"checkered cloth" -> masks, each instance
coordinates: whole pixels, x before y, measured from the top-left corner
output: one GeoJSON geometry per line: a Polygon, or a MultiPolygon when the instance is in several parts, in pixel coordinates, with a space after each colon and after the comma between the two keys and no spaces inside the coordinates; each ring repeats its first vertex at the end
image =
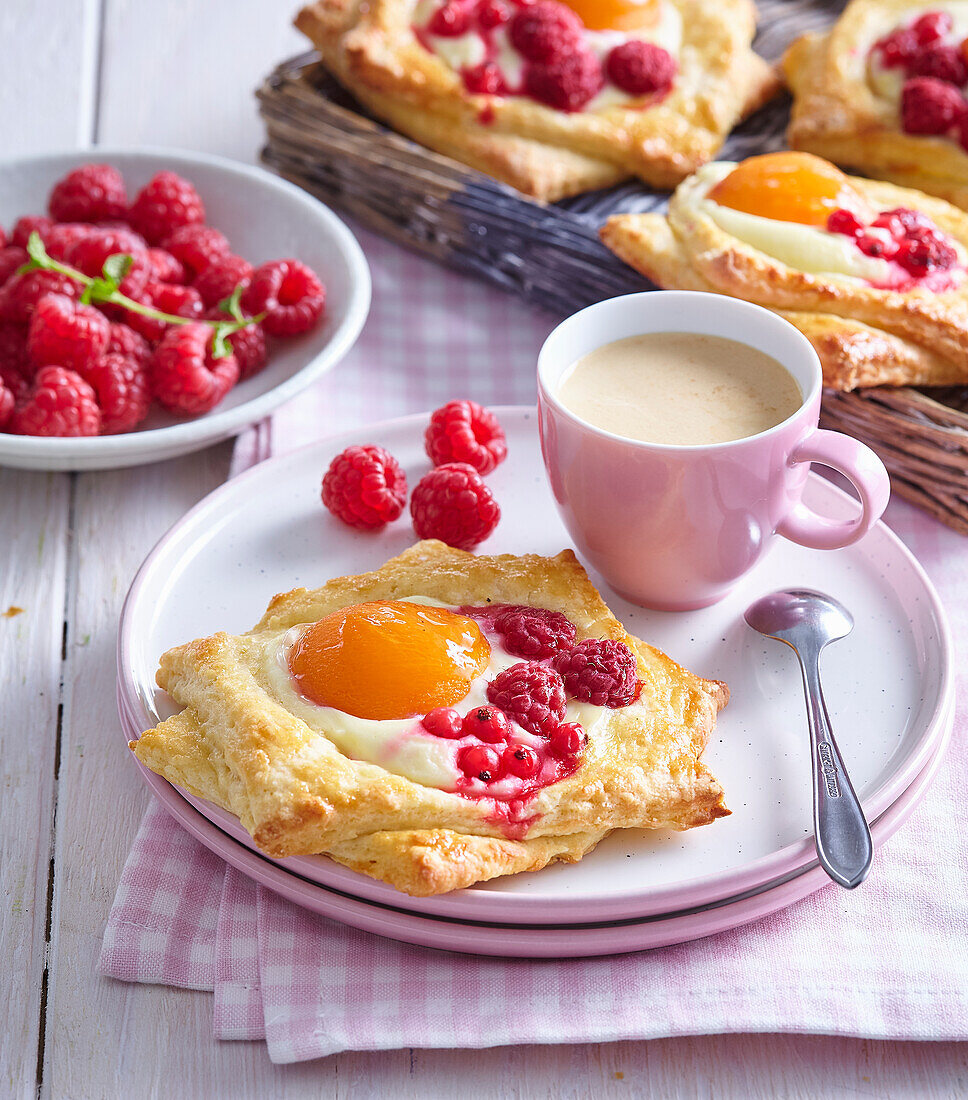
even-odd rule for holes
{"type": "MultiPolygon", "coordinates": [[[[131,851],[105,931],[100,970],[113,978],[214,990],[214,1034],[221,1039],[264,1039],[274,1062],[292,1062],[343,1051],[415,1047],[478,1047],[516,1043],[567,1043],[729,1032],[810,1032],[897,1039],[968,1039],[968,848],[962,803],[968,784],[968,723],[962,712],[941,774],[906,826],[878,854],[875,875],[850,895],[833,885],[768,918],[704,940],[639,954],[587,960],[510,961],[460,956],[413,947],[364,933],[300,909],[228,867],[180,828],[159,805],[149,809],[131,851]]],[[[351,355],[312,391],[239,440],[235,468],[347,427],[435,406],[454,396],[471,396],[486,404],[533,403],[535,352],[556,320],[364,235],[374,277],[374,308],[363,336],[351,355]]],[[[968,557],[964,540],[902,502],[894,502],[887,519],[923,562],[942,593],[956,638],[968,639],[968,557]]]]}

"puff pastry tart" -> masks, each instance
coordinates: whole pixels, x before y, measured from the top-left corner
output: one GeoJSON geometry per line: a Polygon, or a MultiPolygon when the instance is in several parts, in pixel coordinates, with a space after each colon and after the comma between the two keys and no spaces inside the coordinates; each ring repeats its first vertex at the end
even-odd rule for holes
{"type": "Polygon", "coordinates": [[[608,609],[570,550],[553,557],[476,556],[426,540],[373,572],[274,597],[258,626],[244,635],[217,634],[171,650],[162,657],[158,682],[183,710],[130,744],[139,760],[174,783],[236,814],[260,848],[273,857],[320,853],[414,895],[440,893],[508,873],[537,869],[554,860],[577,861],[614,827],[691,829],[727,814],[721,788],[699,759],[728,692],[724,684],[697,678],[651,647],[627,634],[608,609]]]}
{"type": "Polygon", "coordinates": [[[942,3],[919,0],[853,0],[828,34],[809,34],[794,42],[781,63],[794,97],[788,140],[794,148],[810,151],[868,174],[931,193],[968,209],[968,103],[965,98],[968,81],[968,3],[958,0],[942,3]]]}
{"type": "Polygon", "coordinates": [[[946,385],[968,382],[968,214],[944,201],[888,183],[850,177],[828,162],[803,152],[785,152],[749,158],[739,164],[717,162],[704,166],[675,190],[667,216],[652,214],[612,216],[600,233],[607,246],[661,287],[718,292],[754,302],[782,314],[809,338],[820,355],[826,385],[842,390],[881,384],[946,385]]]}
{"type": "Polygon", "coordinates": [[[317,46],[325,65],[375,115],[419,142],[483,171],[536,198],[549,201],[637,176],[658,187],[672,186],[714,155],[733,125],[777,90],[776,74],[750,47],[756,17],[751,0],[535,0],[322,0],[300,11],[295,23],[317,46]]]}

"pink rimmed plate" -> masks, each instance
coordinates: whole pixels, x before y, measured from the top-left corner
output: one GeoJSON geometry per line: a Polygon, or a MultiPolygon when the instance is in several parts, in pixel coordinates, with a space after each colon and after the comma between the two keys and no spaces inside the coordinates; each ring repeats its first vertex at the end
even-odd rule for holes
{"type": "MultiPolygon", "coordinates": [[[[378,904],[447,918],[518,924],[563,924],[648,918],[721,903],[808,873],[817,865],[810,827],[809,759],[799,677],[792,652],[751,632],[741,613],[753,598],[779,587],[808,586],[829,592],[850,607],[857,625],[849,637],[826,651],[823,669],[828,702],[844,755],[870,820],[876,819],[900,799],[942,740],[951,679],[951,650],[945,618],[933,589],[912,555],[882,523],[858,545],[836,552],[811,551],[781,540],[729,598],[711,608],[672,616],[631,606],[602,586],[603,595],[626,626],[701,675],[727,680],[733,692],[704,758],[725,787],[731,817],[686,833],[616,831],[579,864],[550,867],[537,874],[512,876],[440,897],[415,899],[317,856],[278,861],[283,868],[327,888],[378,904]]],[[[347,432],[261,464],[210,494],[162,539],[137,575],[123,610],[119,642],[119,693],[126,724],[140,731],[171,712],[172,704],[153,684],[158,658],[167,647],[219,630],[242,631],[256,621],[273,593],[378,566],[412,542],[412,529],[402,520],[377,536],[349,530],[319,505],[319,478],[333,455],[352,442],[379,442],[401,459],[412,485],[429,466],[421,445],[426,416],[415,416],[347,432]]],[[[503,509],[503,521],[482,552],[553,553],[570,544],[546,487],[532,409],[497,409],[508,435],[509,457],[488,479],[503,509]]],[[[812,478],[807,490],[810,505],[835,516],[848,515],[856,504],[821,478],[812,478]]],[[[194,807],[227,835],[250,847],[252,842],[234,816],[194,798],[194,807]]]]}

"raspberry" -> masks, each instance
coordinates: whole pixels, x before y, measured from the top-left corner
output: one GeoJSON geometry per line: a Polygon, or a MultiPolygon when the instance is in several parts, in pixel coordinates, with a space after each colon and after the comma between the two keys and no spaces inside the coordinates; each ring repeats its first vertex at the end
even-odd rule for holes
{"type": "Polygon", "coordinates": [[[50,195],[48,206],[51,217],[60,222],[92,222],[123,218],[127,208],[127,195],[123,179],[118,169],[106,164],[88,164],[72,171],[55,185],[50,195]]]}
{"type": "Polygon", "coordinates": [[[502,756],[493,748],[487,745],[471,745],[461,749],[457,760],[458,766],[465,775],[479,779],[483,782],[488,783],[498,780],[502,774],[502,756]]]}
{"type": "Polygon", "coordinates": [[[464,70],[462,74],[465,86],[471,94],[506,95],[509,90],[503,75],[498,67],[490,62],[484,62],[474,67],[464,70]]]}
{"type": "Polygon", "coordinates": [[[150,268],[150,280],[154,282],[183,285],[187,280],[187,272],[182,262],[169,252],[160,248],[149,248],[146,253],[146,258],[150,268]]]}
{"type": "Polygon", "coordinates": [[[12,393],[16,403],[22,401],[26,396],[30,388],[30,381],[27,377],[12,366],[0,361],[0,383],[12,393]]]}
{"type": "Polygon", "coordinates": [[[899,244],[895,260],[915,277],[922,276],[934,270],[949,270],[957,261],[957,252],[936,230],[920,226],[911,230],[899,244]]]}
{"type": "Polygon", "coordinates": [[[223,399],[238,379],[239,369],[233,354],[215,360],[212,355],[212,330],[210,324],[194,323],[173,325],[166,331],[154,353],[151,364],[151,373],[154,392],[159,402],[168,410],[181,415],[193,416],[208,412],[223,399]]]}
{"type": "Polygon", "coordinates": [[[918,211],[907,208],[893,208],[893,209],[881,212],[872,224],[876,226],[889,228],[894,236],[902,236],[917,228],[925,227],[934,228],[933,224],[927,216],[918,211]]]}
{"type": "Polygon", "coordinates": [[[428,713],[422,720],[422,724],[427,731],[435,736],[454,740],[462,738],[462,717],[457,710],[447,707],[439,707],[428,713]]]}
{"type": "Polygon", "coordinates": [[[470,21],[467,8],[457,0],[448,0],[442,7],[436,10],[427,25],[428,31],[434,35],[448,37],[456,37],[464,34],[468,30],[470,21]]]}
{"type": "Polygon", "coordinates": [[[101,276],[105,261],[110,257],[118,254],[129,255],[135,258],[142,256],[146,250],[143,238],[129,230],[120,229],[114,230],[96,229],[78,238],[70,249],[67,257],[69,264],[91,277],[101,276]]]}
{"type": "Polygon", "coordinates": [[[874,48],[880,51],[882,64],[887,68],[905,68],[916,55],[920,45],[914,32],[909,29],[898,29],[877,41],[874,48]]]}
{"type": "Polygon", "coordinates": [[[0,227],[0,250],[6,248],[9,242],[5,231],[1,225],[0,227]]]}
{"type": "Polygon", "coordinates": [[[489,705],[484,705],[473,709],[464,716],[460,735],[474,737],[483,742],[491,744],[499,744],[506,741],[510,733],[510,726],[507,716],[495,706],[489,705]]]}
{"type": "Polygon", "coordinates": [[[529,746],[521,744],[510,744],[502,754],[502,768],[505,773],[509,773],[523,779],[533,778],[540,769],[540,759],[537,752],[529,746]]]}
{"type": "Polygon", "coordinates": [[[65,262],[76,242],[94,231],[91,226],[83,223],[72,222],[54,225],[47,233],[44,243],[48,255],[57,261],[65,262]]]}
{"type": "Polygon", "coordinates": [[[959,49],[955,46],[939,44],[927,48],[914,57],[908,66],[907,72],[910,77],[931,77],[959,87],[968,82],[968,64],[959,49]]]}
{"type": "Polygon", "coordinates": [[[966,103],[959,90],[951,85],[930,77],[918,77],[904,82],[901,98],[901,116],[903,130],[908,133],[921,134],[943,134],[966,116],[966,103]]]}
{"type": "Polygon", "coordinates": [[[128,211],[130,224],[143,235],[150,245],[160,245],[178,229],[184,226],[205,223],[204,205],[193,185],[172,171],[160,171],[138,193],[128,211]]]}
{"type": "Polygon", "coordinates": [[[478,9],[477,15],[480,26],[485,29],[493,29],[510,21],[512,13],[508,5],[500,0],[483,0],[478,9]]]}
{"type": "Polygon", "coordinates": [[[12,416],[16,403],[16,399],[12,390],[8,388],[4,377],[0,374],[0,431],[2,431],[10,420],[12,416]]]}
{"type": "Polygon", "coordinates": [[[6,284],[16,271],[30,260],[26,250],[18,246],[10,245],[0,250],[0,287],[6,284]]]}
{"type": "Polygon", "coordinates": [[[588,737],[580,723],[563,723],[552,732],[549,738],[549,748],[553,755],[561,759],[580,755],[588,741],[588,737]]]}
{"type": "Polygon", "coordinates": [[[133,360],[117,354],[105,354],[90,364],[81,372],[86,381],[93,387],[101,410],[101,430],[103,434],[115,434],[131,431],[147,417],[151,402],[151,390],[147,373],[141,365],[133,360]]]}
{"type": "MultiPolygon", "coordinates": [[[[194,279],[193,285],[207,306],[213,307],[232,294],[236,287],[241,284],[245,289],[251,284],[254,268],[245,259],[232,255],[226,255],[215,260],[194,279]]],[[[251,313],[258,312],[252,309],[251,313]]]]}
{"type": "Polygon", "coordinates": [[[22,324],[27,323],[39,300],[47,294],[61,294],[73,299],[79,298],[81,289],[80,284],[68,276],[57,272],[36,269],[11,277],[4,286],[0,298],[0,319],[22,324]]]}
{"type": "Polygon", "coordinates": [[[598,58],[589,50],[581,47],[548,63],[529,65],[525,74],[525,86],[527,93],[537,100],[555,109],[567,112],[578,112],[600,91],[604,83],[604,78],[598,58]]]}
{"type": "Polygon", "coordinates": [[[520,605],[507,605],[497,611],[494,620],[495,627],[502,636],[503,646],[511,655],[533,659],[545,659],[574,644],[576,636],[576,627],[565,615],[555,611],[520,605]]]}
{"type": "Polygon", "coordinates": [[[677,71],[676,61],[666,50],[653,44],[638,40],[630,40],[612,48],[606,59],[606,72],[610,80],[621,90],[632,96],[641,96],[667,92],[671,87],[677,71]]]}
{"type": "Polygon", "coordinates": [[[599,706],[614,708],[626,706],[637,696],[637,664],[634,654],[624,642],[592,638],[579,643],[570,649],[559,653],[551,663],[561,676],[567,691],[577,700],[599,706]]]}
{"type": "Polygon", "coordinates": [[[460,463],[447,463],[432,470],[421,479],[413,491],[410,508],[415,531],[419,538],[435,538],[458,548],[468,550],[484,540],[492,533],[500,518],[500,509],[480,475],[471,466],[460,463]]]}
{"type": "Polygon", "coordinates": [[[60,294],[48,294],[39,300],[30,319],[27,346],[31,358],[38,365],[57,365],[83,373],[83,368],[101,355],[107,347],[110,332],[109,323],[102,313],[94,307],[80,304],[71,298],[60,294]]]}
{"type": "Polygon", "coordinates": [[[512,19],[509,28],[509,38],[512,46],[527,60],[535,62],[547,62],[564,57],[580,48],[584,26],[578,15],[565,5],[554,0],[539,0],[537,2],[519,10],[512,19]]]}
{"type": "Polygon", "coordinates": [[[228,239],[218,230],[210,226],[193,224],[177,228],[165,242],[164,248],[180,261],[188,271],[195,275],[199,274],[211,264],[229,253],[230,248],[228,239]]]}
{"type": "Polygon", "coordinates": [[[941,11],[927,12],[917,19],[911,26],[910,31],[915,37],[919,45],[928,45],[941,39],[951,31],[953,24],[952,16],[948,13],[941,11]]]}
{"type": "MultiPolygon", "coordinates": [[[[256,374],[265,366],[268,359],[267,341],[261,323],[251,323],[228,337],[240,369],[240,380],[244,380],[256,374]]],[[[231,320],[230,315],[217,309],[211,309],[205,315],[206,319],[214,321],[231,320]]]]}
{"type": "Polygon", "coordinates": [[[828,217],[826,227],[828,232],[850,236],[857,236],[864,228],[863,224],[851,211],[841,208],[833,211],[828,217]]]}
{"type": "Polygon", "coordinates": [[[405,474],[396,459],[382,448],[374,445],[348,447],[333,459],[322,481],[322,501],[327,509],[348,525],[366,530],[379,528],[400,517],[406,500],[407,484],[405,474]]]}
{"type": "Polygon", "coordinates": [[[566,706],[564,685],[560,676],[553,668],[531,662],[520,662],[500,672],[487,686],[487,698],[526,730],[537,735],[548,735],[564,718],[566,706]]]}
{"type": "Polygon", "coordinates": [[[30,235],[36,231],[44,242],[53,222],[49,218],[42,216],[29,216],[18,219],[13,228],[10,238],[10,243],[26,249],[30,235]]]}
{"type": "Polygon", "coordinates": [[[109,342],[106,350],[106,354],[116,354],[132,360],[144,368],[148,366],[152,353],[150,346],[143,336],[127,325],[122,323],[112,323],[110,327],[109,342]]]}
{"type": "Polygon", "coordinates": [[[466,463],[483,475],[490,473],[506,456],[507,450],[504,431],[493,414],[475,402],[468,400],[457,400],[448,403],[433,412],[425,434],[425,450],[435,466],[451,462],[466,463]]]}
{"type": "Polygon", "coordinates": [[[79,374],[59,366],[48,366],[40,369],[26,398],[15,411],[10,424],[10,430],[17,434],[37,436],[95,436],[99,433],[101,420],[100,412],[93,389],[79,374]]]}
{"type": "MultiPolygon", "coordinates": [[[[149,283],[140,294],[130,295],[134,300],[165,313],[193,320],[201,319],[204,311],[201,299],[197,292],[190,287],[157,283],[149,283]]],[[[171,327],[167,322],[128,310],[124,314],[125,323],[149,341],[158,342],[171,327]]]]}
{"type": "Polygon", "coordinates": [[[325,301],[325,289],[313,271],[297,260],[285,259],[264,264],[257,269],[242,297],[242,305],[247,314],[255,315],[263,312],[267,314],[262,323],[267,334],[275,336],[292,336],[308,331],[317,323],[323,312],[325,301]]]}
{"type": "MultiPolygon", "coordinates": [[[[22,326],[8,323],[0,323],[0,369],[12,370],[25,379],[31,377],[36,371],[28,353],[26,333],[22,326]]],[[[8,388],[12,388],[8,382],[8,388]]]]}

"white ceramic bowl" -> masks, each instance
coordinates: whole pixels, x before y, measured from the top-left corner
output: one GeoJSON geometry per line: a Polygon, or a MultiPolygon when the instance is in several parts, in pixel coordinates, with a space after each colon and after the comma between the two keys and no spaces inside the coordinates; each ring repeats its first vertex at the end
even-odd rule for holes
{"type": "Polygon", "coordinates": [[[327,303],[323,321],[316,329],[298,338],[276,342],[268,365],[257,375],[237,385],[216,409],[196,419],[179,419],[155,407],[142,427],[130,433],[92,438],[39,438],[0,433],[0,465],[47,470],[84,470],[130,466],[186,454],[236,434],[303,390],[340,361],[357,339],[369,311],[371,284],[366,258],[349,229],[325,206],[295,186],[260,169],[207,155],[157,149],[136,151],[101,148],[27,158],[0,164],[0,224],[8,229],[22,215],[43,213],[51,186],[71,169],[90,161],[112,163],[124,174],[131,198],[159,169],[172,169],[193,181],[205,203],[208,222],[226,234],[234,250],[255,264],[292,255],[314,268],[326,286],[327,303]]]}

